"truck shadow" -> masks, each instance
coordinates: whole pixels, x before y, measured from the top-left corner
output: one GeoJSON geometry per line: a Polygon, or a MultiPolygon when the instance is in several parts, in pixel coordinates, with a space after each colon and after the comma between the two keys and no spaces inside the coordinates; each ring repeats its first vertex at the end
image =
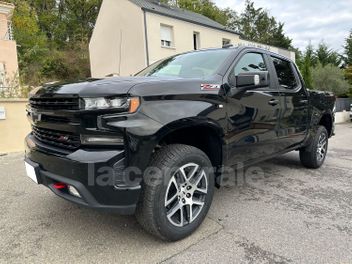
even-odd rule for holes
{"type": "Polygon", "coordinates": [[[269,160],[258,164],[257,166],[273,166],[271,165],[283,166],[291,168],[296,168],[294,169],[302,168],[303,166],[300,161],[298,152],[292,152],[269,160]]]}
{"type": "MultiPolygon", "coordinates": [[[[47,229],[49,234],[53,235],[59,240],[66,241],[68,234],[71,239],[80,241],[87,248],[100,247],[105,249],[118,247],[119,249],[127,252],[131,251],[137,247],[142,248],[152,248],[165,247],[165,242],[159,240],[150,235],[141,228],[137,222],[134,216],[123,216],[110,213],[97,211],[79,206],[58,198],[53,195],[43,201],[43,206],[48,210],[47,217],[42,218],[40,226],[47,229]],[[134,248],[128,248],[129,243],[134,248]],[[93,237],[95,242],[91,242],[93,237]]],[[[264,170],[265,174],[266,180],[275,182],[278,176],[277,168],[285,166],[295,169],[302,168],[297,155],[286,155],[255,165],[264,170]]],[[[234,199],[235,195],[243,197],[236,202],[240,203],[250,197],[255,200],[252,187],[235,186],[218,191],[213,204],[226,203],[234,199]]],[[[205,224],[191,237],[179,242],[172,244],[187,245],[203,238],[216,231],[218,226],[208,219],[205,224]]],[[[257,192],[255,196],[265,195],[266,184],[259,183],[261,191],[257,192]]],[[[217,209],[215,205],[212,208],[212,214],[216,214],[217,209]]]]}

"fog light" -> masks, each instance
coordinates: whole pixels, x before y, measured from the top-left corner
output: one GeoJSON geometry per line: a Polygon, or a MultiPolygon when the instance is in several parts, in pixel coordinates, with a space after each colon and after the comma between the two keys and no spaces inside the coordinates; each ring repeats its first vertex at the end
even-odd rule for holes
{"type": "Polygon", "coordinates": [[[81,135],[81,140],[82,144],[91,145],[95,145],[93,144],[100,145],[121,145],[125,142],[124,141],[122,137],[106,136],[101,136],[85,135],[81,135]]]}
{"type": "Polygon", "coordinates": [[[68,190],[69,194],[70,194],[76,197],[81,198],[81,196],[76,188],[70,185],[68,185],[68,190]]]}

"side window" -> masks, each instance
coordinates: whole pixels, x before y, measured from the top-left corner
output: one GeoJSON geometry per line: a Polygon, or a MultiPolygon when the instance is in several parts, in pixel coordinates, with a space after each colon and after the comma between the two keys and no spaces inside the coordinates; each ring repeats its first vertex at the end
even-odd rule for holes
{"type": "Polygon", "coordinates": [[[267,71],[267,67],[264,61],[263,55],[259,53],[246,53],[240,60],[235,67],[232,73],[236,76],[240,73],[247,72],[254,72],[267,71]]]}
{"type": "Polygon", "coordinates": [[[278,58],[272,57],[274,65],[277,75],[279,83],[280,86],[286,89],[292,90],[296,88],[297,88],[298,84],[295,76],[290,62],[278,58]]]}

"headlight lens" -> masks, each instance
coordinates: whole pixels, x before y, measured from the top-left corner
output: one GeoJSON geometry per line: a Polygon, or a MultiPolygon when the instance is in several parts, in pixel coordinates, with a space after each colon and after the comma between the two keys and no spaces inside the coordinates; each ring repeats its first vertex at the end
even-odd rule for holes
{"type": "Polygon", "coordinates": [[[83,98],[84,102],[84,109],[86,110],[90,110],[111,109],[120,109],[124,110],[124,109],[130,113],[132,113],[136,112],[140,104],[140,101],[138,97],[126,98],[121,97],[111,98],[106,98],[103,97],[99,98],[83,98]]]}
{"type": "Polygon", "coordinates": [[[127,102],[128,104],[127,98],[107,98],[101,97],[103,98],[84,98],[84,106],[86,110],[100,109],[119,108],[127,108],[127,102]]]}

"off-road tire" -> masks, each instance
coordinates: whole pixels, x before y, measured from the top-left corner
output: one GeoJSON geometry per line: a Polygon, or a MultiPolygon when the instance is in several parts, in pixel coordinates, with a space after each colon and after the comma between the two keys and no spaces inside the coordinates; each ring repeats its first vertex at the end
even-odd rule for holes
{"type": "Polygon", "coordinates": [[[304,148],[300,149],[300,158],[302,165],[303,165],[308,168],[315,169],[320,168],[323,164],[325,160],[328,148],[328,133],[325,127],[323,126],[319,126],[316,131],[314,136],[311,140],[310,144],[304,148]],[[326,138],[326,144],[324,157],[321,160],[321,157],[319,158],[318,150],[319,146],[319,140],[320,140],[322,136],[326,138]]]}
{"type": "Polygon", "coordinates": [[[194,232],[201,224],[205,218],[211,205],[213,197],[215,183],[214,182],[214,174],[211,163],[207,155],[199,149],[192,146],[179,144],[174,144],[163,147],[153,155],[149,168],[157,168],[151,173],[145,173],[143,182],[141,198],[136,210],[136,216],[137,220],[144,229],[150,233],[164,240],[171,241],[176,241],[185,238],[194,232]],[[182,227],[178,227],[171,224],[167,217],[167,209],[165,206],[165,196],[167,191],[167,187],[169,182],[178,168],[190,163],[195,163],[199,165],[199,168],[203,168],[206,173],[206,178],[208,186],[208,191],[204,198],[204,204],[198,215],[192,222],[182,227]]]}

